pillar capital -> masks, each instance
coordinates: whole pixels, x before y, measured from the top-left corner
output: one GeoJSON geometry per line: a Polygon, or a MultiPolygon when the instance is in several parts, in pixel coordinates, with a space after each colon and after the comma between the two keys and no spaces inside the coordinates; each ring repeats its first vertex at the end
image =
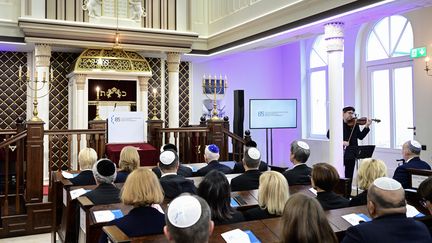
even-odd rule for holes
{"type": "Polygon", "coordinates": [[[140,89],[140,91],[148,91],[148,82],[150,78],[151,77],[147,77],[142,76],[138,77],[138,78],[140,89]]]}
{"type": "Polygon", "coordinates": [[[85,86],[86,80],[87,75],[85,74],[76,74],[75,77],[75,82],[77,86],[77,90],[84,90],[85,86]]]}
{"type": "Polygon", "coordinates": [[[179,72],[180,57],[180,53],[172,52],[168,52],[167,54],[168,72],[179,72]]]}
{"type": "Polygon", "coordinates": [[[51,46],[48,44],[44,44],[39,43],[35,44],[35,59],[36,67],[49,67],[50,65],[51,50],[51,46]]]}
{"type": "Polygon", "coordinates": [[[324,36],[326,41],[327,47],[327,52],[339,51],[343,51],[344,45],[344,23],[342,22],[332,22],[330,23],[329,23],[324,26],[325,34],[324,36]]]}

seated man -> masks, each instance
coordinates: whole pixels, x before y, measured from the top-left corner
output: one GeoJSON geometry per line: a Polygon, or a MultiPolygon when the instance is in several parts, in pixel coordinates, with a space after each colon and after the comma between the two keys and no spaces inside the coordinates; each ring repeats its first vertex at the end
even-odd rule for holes
{"type": "Polygon", "coordinates": [[[198,170],[197,173],[198,176],[204,176],[209,172],[212,170],[218,170],[224,173],[224,174],[228,174],[232,172],[231,168],[225,165],[219,163],[218,160],[220,156],[219,152],[219,148],[215,144],[211,144],[207,146],[206,145],[204,156],[205,161],[208,165],[198,170]]]}
{"type": "Polygon", "coordinates": [[[291,170],[286,170],[283,174],[287,180],[289,185],[310,185],[311,182],[310,179],[312,169],[306,165],[306,161],[307,161],[310,155],[310,149],[308,144],[302,141],[294,141],[291,143],[290,154],[290,161],[295,165],[291,170]]]}
{"type": "Polygon", "coordinates": [[[187,179],[182,176],[177,174],[178,169],[179,165],[179,159],[176,152],[171,150],[164,150],[160,155],[160,161],[158,165],[162,173],[162,175],[160,179],[160,183],[164,191],[166,197],[171,199],[176,197],[184,192],[188,192],[196,195],[196,188],[193,181],[187,179]]]}
{"type": "Polygon", "coordinates": [[[420,160],[421,144],[415,140],[411,140],[404,143],[402,147],[402,155],[405,163],[398,167],[396,169],[392,178],[398,181],[402,184],[403,188],[409,188],[409,179],[410,181],[409,175],[406,169],[410,168],[417,169],[422,169],[431,170],[431,168],[427,162],[420,160]]]}
{"type": "Polygon", "coordinates": [[[197,196],[185,195],[181,195],[172,201],[169,206],[166,215],[166,225],[164,228],[164,233],[167,239],[171,242],[208,242],[209,238],[212,233],[215,225],[211,219],[211,211],[206,201],[197,196]]]}
{"type": "Polygon", "coordinates": [[[259,185],[259,179],[262,173],[258,169],[261,160],[261,155],[259,151],[255,148],[251,147],[246,150],[244,154],[243,163],[245,170],[243,174],[236,177],[231,180],[231,191],[238,191],[253,190],[258,189],[259,185]]]}
{"type": "Polygon", "coordinates": [[[405,193],[400,183],[393,179],[385,177],[380,177],[375,180],[369,188],[367,198],[367,208],[369,213],[373,220],[369,222],[364,222],[347,229],[343,243],[356,242],[366,242],[370,243],[377,242],[432,242],[431,236],[428,230],[424,224],[411,218],[406,218],[406,206],[405,193]]]}
{"type": "Polygon", "coordinates": [[[96,183],[93,175],[92,168],[94,164],[97,160],[97,154],[95,150],[91,148],[84,148],[79,152],[78,159],[80,167],[81,172],[75,177],[70,179],[70,182],[72,182],[74,186],[91,185],[97,184],[96,183]]]}
{"type": "MultiPolygon", "coordinates": [[[[180,163],[178,164],[180,164],[178,170],[177,169],[177,174],[185,177],[191,177],[193,176],[193,172],[191,168],[187,166],[185,166],[180,163]]],[[[176,152],[178,156],[178,151],[176,146],[173,144],[169,143],[162,146],[161,151],[162,152],[166,150],[172,150],[176,152]]],[[[154,167],[152,170],[157,176],[159,179],[161,176],[161,172],[159,168],[160,167],[154,167]]]]}
{"type": "Polygon", "coordinates": [[[429,213],[432,214],[432,177],[429,177],[420,184],[418,189],[417,192],[419,195],[423,200],[422,206],[423,206],[428,209],[429,213]]]}
{"type": "Polygon", "coordinates": [[[97,187],[93,190],[83,195],[86,197],[96,205],[106,204],[119,203],[120,201],[120,191],[113,183],[116,177],[116,167],[114,163],[110,160],[105,158],[96,162],[93,168],[93,173],[96,181],[97,187]]]}
{"type": "MultiPolygon", "coordinates": [[[[232,174],[233,173],[241,173],[245,172],[245,169],[243,165],[243,161],[239,162],[236,162],[234,165],[232,174]]],[[[252,148],[257,148],[257,145],[255,141],[251,140],[244,145],[244,151],[245,151],[249,148],[254,147],[252,148]]],[[[266,171],[268,170],[268,166],[266,162],[262,161],[260,161],[259,167],[259,171],[266,171]]]]}

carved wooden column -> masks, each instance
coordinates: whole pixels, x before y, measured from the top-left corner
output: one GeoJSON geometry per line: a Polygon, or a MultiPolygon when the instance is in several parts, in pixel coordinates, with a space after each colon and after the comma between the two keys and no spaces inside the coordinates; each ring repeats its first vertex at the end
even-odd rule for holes
{"type": "Polygon", "coordinates": [[[27,121],[27,151],[26,178],[25,199],[27,203],[36,203],[42,201],[43,193],[43,166],[44,148],[43,144],[44,132],[44,121],[27,121]]]}
{"type": "Polygon", "coordinates": [[[343,173],[343,136],[342,111],[344,104],[344,93],[343,70],[343,65],[342,67],[343,59],[344,37],[344,29],[343,31],[344,24],[340,22],[335,22],[333,23],[329,23],[325,25],[325,38],[327,46],[328,58],[328,68],[329,90],[329,100],[330,108],[329,106],[330,135],[329,152],[330,150],[329,162],[335,166],[341,176],[343,173]]]}
{"type": "Polygon", "coordinates": [[[105,134],[101,136],[97,135],[95,135],[93,140],[90,145],[90,147],[91,147],[97,151],[98,157],[99,158],[103,157],[105,154],[106,137],[107,131],[107,120],[93,120],[89,121],[89,128],[92,129],[103,129],[105,130],[105,134]]]}
{"type": "Polygon", "coordinates": [[[225,150],[224,141],[224,137],[223,130],[226,122],[223,120],[213,120],[209,119],[207,122],[207,125],[210,131],[209,133],[208,142],[209,144],[213,144],[217,145],[220,149],[220,160],[228,160],[228,157],[225,155],[227,154],[225,150]]]}
{"type": "Polygon", "coordinates": [[[161,129],[163,124],[163,121],[161,120],[148,120],[147,123],[147,142],[152,145],[156,148],[158,149],[159,148],[162,146],[162,136],[159,136],[158,128],[159,129],[161,129]]]}

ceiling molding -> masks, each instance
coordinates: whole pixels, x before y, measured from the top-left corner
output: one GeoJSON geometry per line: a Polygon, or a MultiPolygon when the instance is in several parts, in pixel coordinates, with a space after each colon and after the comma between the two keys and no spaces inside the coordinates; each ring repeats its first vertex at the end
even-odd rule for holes
{"type": "MultiPolygon", "coordinates": [[[[18,24],[24,34],[26,43],[45,43],[55,45],[69,45],[83,48],[96,47],[108,47],[113,46],[117,27],[105,26],[79,22],[64,21],[30,18],[26,17],[18,19],[18,24]]],[[[169,52],[176,51],[184,53],[190,52],[192,44],[198,37],[198,33],[166,30],[135,28],[130,28],[120,27],[118,31],[120,38],[120,45],[126,49],[137,51],[152,51],[169,52]]]]}

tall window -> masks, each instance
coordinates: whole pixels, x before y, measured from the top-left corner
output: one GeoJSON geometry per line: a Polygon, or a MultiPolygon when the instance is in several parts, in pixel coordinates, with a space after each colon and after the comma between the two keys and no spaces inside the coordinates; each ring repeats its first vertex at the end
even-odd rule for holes
{"type": "Polygon", "coordinates": [[[308,117],[309,137],[321,138],[325,137],[327,130],[327,118],[328,114],[327,101],[327,90],[328,85],[327,78],[327,55],[325,41],[322,35],[317,37],[311,50],[309,66],[308,100],[309,108],[308,117]]]}
{"type": "Polygon", "coordinates": [[[406,141],[413,138],[413,131],[407,128],[413,127],[413,81],[412,62],[409,56],[410,51],[413,47],[413,34],[411,25],[407,19],[397,15],[384,18],[376,24],[368,36],[366,52],[367,56],[367,65],[370,94],[370,106],[373,117],[381,119],[381,123],[375,124],[372,130],[372,141],[377,147],[390,148],[401,148],[401,145],[406,141]]]}

